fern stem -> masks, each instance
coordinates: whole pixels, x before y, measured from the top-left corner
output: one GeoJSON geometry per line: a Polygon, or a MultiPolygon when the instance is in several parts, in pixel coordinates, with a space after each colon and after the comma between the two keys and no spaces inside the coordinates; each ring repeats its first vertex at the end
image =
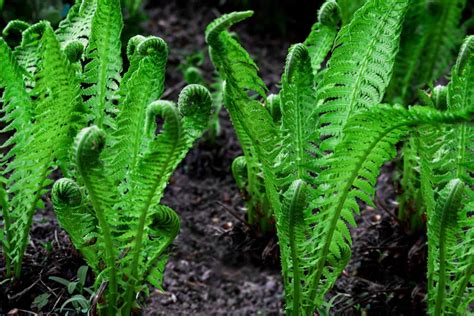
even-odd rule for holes
{"type": "Polygon", "coordinates": [[[97,217],[99,225],[101,229],[103,235],[104,241],[106,248],[105,250],[106,254],[105,258],[108,270],[110,268],[109,279],[109,286],[111,290],[109,292],[109,296],[107,304],[107,308],[110,316],[115,314],[114,304],[116,304],[117,290],[117,282],[115,262],[115,257],[112,238],[111,231],[109,226],[105,218],[105,215],[103,211],[100,207],[100,203],[97,202],[97,198],[95,195],[95,190],[89,189],[92,185],[89,181],[88,177],[83,177],[84,183],[89,192],[89,196],[97,217]]]}

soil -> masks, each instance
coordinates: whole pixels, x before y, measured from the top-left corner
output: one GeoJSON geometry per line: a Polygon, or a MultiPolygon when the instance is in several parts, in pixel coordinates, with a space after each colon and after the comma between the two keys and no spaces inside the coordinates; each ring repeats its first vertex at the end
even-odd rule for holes
{"type": "MultiPolygon", "coordinates": [[[[164,284],[165,293],[154,289],[144,303],[143,315],[278,315],[283,313],[283,290],[278,261],[277,245],[274,238],[257,236],[243,222],[245,211],[230,171],[232,161],[241,151],[227,114],[224,109],[220,114],[222,132],[214,144],[204,139],[198,142],[173,175],[162,202],[177,211],[181,218],[181,230],[170,251],[170,259],[166,269],[164,284]]],[[[359,226],[353,229],[353,258],[329,296],[333,298],[332,314],[357,315],[364,312],[370,315],[419,315],[424,313],[426,249],[424,234],[409,234],[393,215],[396,209],[395,195],[392,174],[395,167],[391,164],[385,167],[379,179],[376,208],[365,206],[357,220],[359,226]]],[[[68,280],[74,280],[78,268],[85,263],[72,246],[66,234],[58,225],[51,210],[50,201],[46,199],[47,208],[35,216],[30,242],[25,257],[22,278],[11,286],[7,283],[0,285],[0,314],[12,311],[19,315],[28,311],[39,312],[38,305],[32,302],[41,294],[49,294],[48,302],[40,312],[56,312],[69,296],[64,286],[50,280],[49,276],[59,276],[68,280]]],[[[206,25],[227,8],[218,5],[211,7],[195,1],[159,1],[146,6],[149,21],[141,24],[145,32],[162,37],[168,43],[170,50],[166,82],[165,98],[175,100],[184,83],[179,66],[189,54],[206,50],[203,36],[206,25]]],[[[255,58],[269,91],[277,91],[287,49],[290,44],[303,40],[305,34],[280,35],[269,32],[256,32],[251,26],[253,20],[235,28],[243,44],[255,58]]],[[[212,66],[207,58],[202,69],[208,80],[212,79],[212,66]]],[[[90,275],[87,285],[93,280],[90,275]]],[[[4,268],[0,267],[0,273],[4,273],[4,268]]]]}

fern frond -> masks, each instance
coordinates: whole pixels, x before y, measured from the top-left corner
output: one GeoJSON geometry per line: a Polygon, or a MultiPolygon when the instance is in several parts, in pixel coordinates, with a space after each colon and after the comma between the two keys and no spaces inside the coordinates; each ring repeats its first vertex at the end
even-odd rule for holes
{"type": "MultiPolygon", "coordinates": [[[[126,315],[130,310],[133,299],[133,295],[137,290],[137,281],[143,279],[143,274],[150,269],[144,261],[148,256],[140,256],[143,247],[147,248],[149,236],[146,235],[145,227],[150,218],[158,215],[150,211],[153,205],[158,205],[170,176],[178,164],[183,158],[194,142],[204,131],[207,126],[211,107],[211,96],[207,89],[199,85],[189,85],[183,89],[180,94],[177,108],[172,102],[156,101],[150,104],[147,111],[147,121],[145,125],[147,129],[148,139],[146,147],[131,175],[131,190],[127,196],[126,209],[133,210],[127,214],[130,230],[120,236],[124,247],[132,247],[132,251],[122,259],[122,263],[129,278],[124,302],[126,315]],[[165,121],[162,130],[155,137],[155,120],[156,116],[160,117],[165,121]]],[[[153,257],[158,257],[162,252],[155,249],[153,257]]],[[[167,240],[172,241],[171,234],[167,240]]],[[[168,211],[166,216],[171,216],[168,211]]]]}
{"type": "Polygon", "coordinates": [[[408,4],[408,0],[369,0],[361,9],[356,12],[350,24],[343,27],[337,37],[334,50],[328,64],[328,68],[323,77],[317,96],[317,113],[320,117],[319,125],[322,136],[327,138],[320,145],[322,151],[332,151],[342,136],[343,128],[349,118],[360,110],[370,108],[380,103],[390,79],[395,56],[397,52],[401,27],[408,4]]]}
{"type": "Polygon", "coordinates": [[[327,0],[321,7],[318,13],[318,21],[313,25],[310,33],[304,43],[308,50],[309,55],[311,59],[311,65],[315,79],[323,62],[333,46],[334,41],[336,37],[338,29],[338,25],[341,19],[341,13],[339,5],[333,0],[327,0]]]}
{"type": "Polygon", "coordinates": [[[382,164],[396,155],[395,145],[415,126],[434,125],[445,123],[459,123],[472,119],[473,113],[445,113],[421,107],[414,107],[408,110],[400,106],[392,106],[380,105],[353,117],[345,127],[343,140],[338,145],[334,153],[330,158],[326,169],[322,171],[312,184],[316,189],[317,197],[310,206],[309,214],[314,214],[308,221],[310,227],[314,227],[308,247],[308,275],[309,280],[307,289],[308,305],[322,301],[324,295],[334,282],[350,258],[350,250],[351,240],[347,224],[355,226],[354,214],[359,212],[358,201],[362,201],[370,205],[375,191],[374,187],[382,164]]]}
{"type": "Polygon", "coordinates": [[[105,133],[95,126],[93,126],[82,129],[75,139],[73,151],[77,170],[88,193],[89,200],[93,207],[100,231],[97,243],[104,245],[105,260],[109,285],[107,302],[109,311],[114,313],[117,293],[117,274],[115,265],[116,255],[116,249],[113,243],[111,224],[115,223],[114,219],[117,217],[113,209],[113,205],[117,199],[117,195],[112,184],[106,176],[102,160],[100,156],[105,144],[105,133]]]}
{"type": "Polygon", "coordinates": [[[447,305],[447,286],[450,282],[451,277],[449,273],[452,269],[450,260],[455,258],[453,252],[457,244],[457,234],[460,229],[459,225],[460,211],[462,204],[464,189],[464,185],[460,179],[454,179],[449,182],[439,194],[436,208],[432,214],[429,214],[428,231],[428,297],[430,312],[434,315],[443,315],[449,305],[447,305]]]}
{"type": "Polygon", "coordinates": [[[107,121],[107,117],[113,110],[112,102],[116,95],[121,79],[120,74],[122,70],[121,45],[120,37],[123,26],[120,4],[120,0],[97,0],[97,7],[94,13],[91,29],[91,36],[86,55],[91,61],[85,66],[84,83],[92,85],[85,92],[86,96],[91,96],[87,103],[92,113],[92,121],[101,128],[105,125],[109,126],[111,122],[107,121]]]}
{"type": "MultiPolygon", "coordinates": [[[[265,99],[266,88],[262,80],[257,74],[258,68],[243,47],[226,30],[235,23],[251,16],[253,11],[227,13],[213,22],[206,28],[206,41],[210,46],[209,51],[211,59],[219,74],[225,82],[224,93],[224,104],[227,109],[246,158],[248,174],[248,185],[247,190],[251,198],[248,202],[249,214],[249,223],[254,224],[260,220],[256,210],[263,209],[262,214],[267,217],[271,216],[271,210],[264,211],[268,208],[263,204],[267,203],[261,177],[263,163],[270,167],[277,154],[280,142],[278,132],[269,113],[262,104],[249,96],[249,94],[256,94],[265,99]]],[[[261,223],[268,222],[268,218],[264,218],[261,223]]]]}
{"type": "Polygon", "coordinates": [[[36,99],[34,104],[33,117],[34,123],[28,130],[29,136],[18,139],[12,150],[10,155],[14,156],[13,160],[4,171],[5,175],[11,173],[7,185],[12,198],[11,203],[11,225],[12,239],[9,245],[13,245],[11,262],[15,264],[16,276],[20,274],[21,262],[28,239],[28,234],[36,204],[43,192],[43,188],[50,182],[46,179],[55,164],[60,164],[64,165],[73,136],[81,122],[80,116],[81,106],[79,84],[76,79],[74,71],[63,52],[49,24],[42,22],[42,34],[39,41],[40,63],[38,67],[39,71],[35,79],[37,83],[35,88],[32,92],[36,99]]]}
{"type": "Polygon", "coordinates": [[[309,199],[307,185],[301,180],[295,180],[289,187],[283,197],[282,208],[280,212],[276,213],[277,228],[282,268],[283,278],[285,285],[285,291],[286,311],[288,315],[300,315],[304,314],[303,297],[303,285],[305,282],[305,276],[301,266],[300,260],[304,260],[304,246],[307,239],[307,228],[305,218],[305,211],[309,199]]]}
{"type": "Polygon", "coordinates": [[[414,0],[410,6],[403,28],[400,46],[400,51],[396,59],[393,77],[387,92],[387,99],[391,102],[411,103],[417,89],[438,79],[445,71],[463,37],[463,32],[459,27],[459,23],[466,0],[414,0]]]}
{"type": "Polygon", "coordinates": [[[459,26],[466,0],[438,0],[436,1],[426,1],[426,5],[428,10],[428,14],[427,18],[430,19],[429,24],[430,40],[428,41],[421,59],[423,61],[420,67],[420,79],[422,83],[430,82],[439,78],[446,69],[448,65],[462,41],[464,34],[459,26]]]}
{"type": "Polygon", "coordinates": [[[284,73],[282,77],[282,89],[280,94],[281,102],[281,111],[282,117],[281,132],[283,144],[281,154],[282,158],[280,163],[281,169],[276,172],[285,177],[285,181],[287,186],[296,179],[302,179],[306,180],[311,177],[308,171],[308,167],[311,163],[314,157],[310,141],[312,130],[314,123],[311,119],[311,114],[314,109],[314,98],[315,92],[313,88],[313,78],[312,73],[307,71],[311,66],[311,62],[308,51],[303,44],[296,44],[291,47],[288,53],[284,73]]]}
{"type": "Polygon", "coordinates": [[[127,93],[119,109],[120,111],[116,120],[117,124],[117,128],[112,135],[112,144],[106,155],[112,159],[109,164],[112,169],[111,171],[117,181],[123,180],[127,172],[134,168],[138,160],[138,155],[144,145],[143,123],[145,122],[146,108],[150,102],[159,98],[163,92],[164,86],[165,65],[167,60],[168,49],[166,44],[161,38],[151,37],[140,42],[131,61],[131,69],[136,69],[130,77],[125,83],[127,93]]]}
{"type": "Polygon", "coordinates": [[[150,225],[147,225],[149,231],[147,232],[148,238],[144,247],[143,254],[146,256],[144,260],[145,264],[143,278],[147,280],[150,284],[159,289],[162,288],[163,269],[168,258],[165,254],[165,250],[173,241],[179,232],[180,226],[179,216],[169,207],[163,205],[159,205],[156,207],[151,209],[151,213],[149,217],[150,221],[150,225]]]}
{"type": "Polygon", "coordinates": [[[65,19],[60,22],[56,33],[57,37],[63,48],[67,46],[69,42],[77,40],[81,42],[85,48],[87,47],[91,34],[91,27],[98,0],[78,0],[70,9],[65,19]]]}
{"type": "Polygon", "coordinates": [[[74,246],[82,253],[88,264],[98,275],[99,271],[99,248],[96,242],[98,237],[97,226],[97,220],[84,197],[80,187],[72,180],[67,178],[63,178],[55,182],[51,194],[55,213],[60,225],[69,235],[74,246]]]}
{"type": "MultiPolygon", "coordinates": [[[[474,88],[472,83],[474,82],[474,36],[469,36],[465,40],[456,63],[452,72],[452,80],[448,87],[448,110],[453,111],[471,110],[474,109],[474,88]]],[[[471,124],[465,123],[452,127],[449,131],[450,154],[451,158],[452,177],[458,178],[470,185],[474,185],[474,129],[471,124]]]]}

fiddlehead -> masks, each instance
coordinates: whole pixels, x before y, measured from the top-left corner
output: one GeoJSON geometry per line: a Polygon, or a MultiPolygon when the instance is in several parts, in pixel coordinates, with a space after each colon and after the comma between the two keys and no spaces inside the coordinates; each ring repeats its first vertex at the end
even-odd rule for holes
{"type": "Polygon", "coordinates": [[[68,59],[70,63],[74,63],[79,61],[82,57],[84,50],[84,45],[79,41],[71,41],[64,47],[64,52],[68,59]]]}
{"type": "Polygon", "coordinates": [[[318,12],[318,21],[322,24],[327,26],[336,27],[341,21],[341,10],[339,6],[335,0],[330,0],[325,2],[324,2],[318,12]]]}
{"type": "Polygon", "coordinates": [[[309,55],[311,59],[311,66],[313,70],[313,74],[315,83],[318,76],[321,65],[333,46],[334,41],[336,37],[341,18],[341,14],[339,6],[334,0],[329,0],[323,3],[323,4],[318,12],[318,21],[313,25],[310,33],[304,43],[308,50],[309,55]]]}
{"type": "Polygon", "coordinates": [[[73,152],[77,170],[87,190],[89,197],[97,218],[101,233],[99,236],[102,240],[105,247],[105,260],[108,270],[109,288],[107,301],[109,313],[114,313],[117,294],[117,274],[115,264],[115,253],[109,219],[113,217],[113,206],[115,199],[111,190],[112,186],[105,175],[105,173],[100,155],[105,145],[105,133],[96,126],[86,128],[82,129],[75,139],[73,152]]]}
{"type": "Polygon", "coordinates": [[[112,146],[107,149],[108,164],[116,181],[121,181],[126,178],[136,165],[140,151],[144,145],[143,124],[145,121],[146,109],[149,104],[160,97],[164,89],[164,82],[165,68],[168,52],[167,44],[160,38],[152,37],[146,38],[136,37],[131,40],[129,47],[133,53],[129,70],[125,75],[120,93],[124,97],[119,107],[119,111],[116,121],[117,128],[112,134],[112,146]]]}
{"type": "Polygon", "coordinates": [[[89,209],[80,187],[72,180],[67,178],[63,178],[55,182],[51,194],[54,208],[56,216],[62,228],[66,230],[70,237],[73,244],[84,256],[86,260],[96,273],[100,273],[98,255],[99,250],[98,246],[95,242],[98,236],[96,228],[97,224],[97,220],[93,213],[89,209]]]}

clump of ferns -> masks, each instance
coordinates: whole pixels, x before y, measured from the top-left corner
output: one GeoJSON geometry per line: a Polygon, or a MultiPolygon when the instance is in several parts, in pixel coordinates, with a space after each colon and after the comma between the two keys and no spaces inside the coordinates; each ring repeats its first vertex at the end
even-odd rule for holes
{"type": "MultiPolygon", "coordinates": [[[[305,44],[296,44],[290,48],[282,78],[282,89],[278,95],[267,98],[265,105],[249,96],[256,94],[265,99],[265,88],[262,81],[257,75],[257,67],[248,54],[227,31],[231,25],[251,16],[253,12],[236,12],[222,16],[208,26],[206,37],[213,63],[225,81],[224,101],[243,147],[245,155],[236,175],[237,181],[247,186],[253,171],[261,177],[260,182],[275,217],[280,249],[287,315],[312,315],[317,308],[322,307],[326,293],[330,290],[350,259],[352,242],[348,226],[356,226],[355,215],[359,213],[360,203],[372,205],[376,182],[383,164],[396,156],[396,145],[416,129],[431,130],[438,125],[448,129],[457,129],[473,120],[472,99],[464,99],[464,106],[442,111],[423,106],[380,105],[390,81],[399,45],[400,31],[410,1],[388,0],[369,0],[354,14],[353,19],[337,32],[339,9],[335,1],[327,1],[320,10],[319,19],[305,44]],[[331,50],[331,54],[326,68],[321,69],[321,64],[331,50]]],[[[471,78],[465,72],[461,78],[471,78]]],[[[461,148],[473,148],[464,143],[461,148]]]]}
{"type": "Polygon", "coordinates": [[[53,189],[53,200],[59,222],[69,234],[74,245],[80,250],[97,275],[97,284],[106,284],[106,313],[112,315],[119,313],[129,314],[135,300],[135,294],[143,289],[144,279],[159,287],[166,258],[166,246],[174,239],[179,227],[179,220],[172,210],[159,204],[164,189],[173,171],[197,138],[201,135],[209,120],[210,104],[209,92],[203,86],[191,85],[181,91],[178,106],[166,101],[157,101],[163,93],[165,68],[168,50],[165,42],[161,38],[136,36],[129,41],[127,51],[130,66],[122,76],[121,40],[122,20],[119,0],[90,0],[77,2],[55,33],[46,21],[30,26],[18,21],[12,22],[4,32],[22,31],[23,41],[12,52],[3,39],[0,39],[0,86],[4,87],[4,119],[8,124],[5,131],[15,131],[5,146],[14,146],[2,160],[5,186],[0,192],[5,234],[2,240],[2,249],[6,259],[8,273],[20,274],[22,257],[27,245],[29,228],[39,200],[50,181],[48,177],[57,165],[67,179],[58,180],[53,189]],[[158,118],[165,123],[157,127],[155,122],[158,118]]]}
{"type": "MultiPolygon", "coordinates": [[[[288,117],[298,115],[291,110],[286,119],[280,110],[281,96],[275,95],[265,96],[268,90],[263,82],[257,75],[258,68],[247,53],[240,45],[236,36],[226,31],[229,26],[252,15],[251,11],[223,16],[209,25],[206,31],[206,40],[209,45],[209,52],[211,59],[223,81],[224,105],[228,111],[243,151],[244,155],[235,159],[232,165],[232,172],[244,199],[249,223],[258,227],[261,231],[266,232],[273,230],[274,224],[273,215],[274,211],[265,184],[265,173],[262,163],[262,157],[259,146],[266,146],[266,150],[272,150],[275,156],[284,141],[296,147],[291,149],[294,156],[285,158],[287,162],[281,164],[283,170],[288,165],[306,163],[301,160],[290,160],[303,153],[298,152],[302,135],[295,126],[296,122],[288,117]],[[256,140],[251,130],[257,128],[266,136],[256,140]],[[251,108],[256,113],[243,113],[240,108],[247,104],[246,108],[251,108]],[[291,130],[286,136],[279,131],[278,125],[283,130],[291,130]],[[258,146],[254,146],[252,142],[259,142],[258,146]],[[266,103],[264,107],[259,99],[266,103]],[[291,139],[295,136],[296,141],[291,139]]],[[[330,1],[320,10],[319,21],[314,25],[306,42],[309,52],[312,57],[307,67],[317,73],[322,62],[331,48],[332,44],[337,33],[339,18],[339,9],[335,2],[330,1]]],[[[311,73],[305,80],[310,80],[310,86],[301,93],[306,99],[312,93],[313,86],[317,84],[318,77],[314,79],[311,73]]]]}
{"type": "MultiPolygon", "coordinates": [[[[411,2],[402,30],[399,53],[396,58],[394,72],[385,99],[391,103],[411,104],[423,102],[426,94],[420,90],[432,86],[434,82],[446,81],[448,66],[453,60],[456,53],[459,49],[467,30],[466,25],[462,25],[463,13],[467,8],[465,0],[442,1],[416,0],[411,2]]],[[[401,223],[405,223],[408,229],[413,231],[422,230],[425,224],[423,218],[426,208],[421,201],[422,192],[420,174],[420,148],[415,136],[421,131],[415,130],[412,136],[405,140],[401,148],[400,161],[398,171],[395,175],[395,181],[399,182],[398,207],[398,217],[401,223]]],[[[439,95],[443,87],[439,86],[431,89],[430,94],[439,95]]],[[[435,103],[439,110],[443,110],[447,102],[435,103]]]]}

